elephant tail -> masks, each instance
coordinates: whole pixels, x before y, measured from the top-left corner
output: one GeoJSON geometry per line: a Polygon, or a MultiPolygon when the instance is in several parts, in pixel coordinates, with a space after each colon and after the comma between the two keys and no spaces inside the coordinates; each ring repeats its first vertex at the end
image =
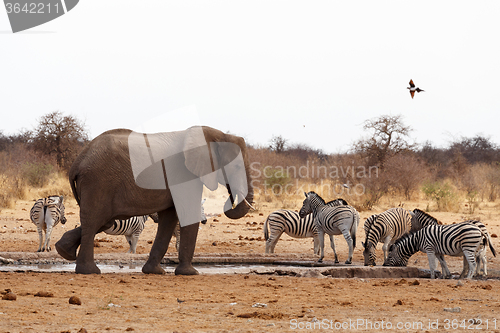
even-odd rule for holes
{"type": "Polygon", "coordinates": [[[267,241],[269,237],[269,232],[268,227],[269,215],[266,219],[266,220],[263,227],[264,231],[264,236],[266,241],[267,241]]]}
{"type": "Polygon", "coordinates": [[[69,174],[69,178],[70,184],[74,197],[76,200],[78,205],[80,205],[80,199],[77,192],[76,185],[78,173],[72,172],[75,170],[71,169],[69,174]]]}

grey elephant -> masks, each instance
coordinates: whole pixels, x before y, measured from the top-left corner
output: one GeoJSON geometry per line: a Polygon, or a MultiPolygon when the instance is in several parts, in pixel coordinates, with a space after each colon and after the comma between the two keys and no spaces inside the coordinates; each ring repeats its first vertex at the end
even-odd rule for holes
{"type": "Polygon", "coordinates": [[[203,186],[213,191],[221,184],[227,188],[229,197],[224,205],[224,214],[231,219],[240,219],[249,211],[253,198],[246,144],[243,138],[225,133],[209,127],[196,126],[183,131],[152,134],[143,134],[124,129],[110,130],[98,136],[87,145],[74,162],[69,172],[69,178],[73,193],[80,207],[81,226],[65,233],[55,245],[58,252],[63,258],[76,261],[76,273],[89,274],[101,272],[94,262],[94,238],[96,234],[110,227],[115,219],[121,219],[158,212],[158,229],[148,260],[141,270],[145,273],[164,274],[160,262],[167,250],[173,232],[179,220],[181,225],[179,257],[179,264],[175,270],[175,274],[188,275],[199,274],[192,265],[201,211],[200,205],[203,186]]]}

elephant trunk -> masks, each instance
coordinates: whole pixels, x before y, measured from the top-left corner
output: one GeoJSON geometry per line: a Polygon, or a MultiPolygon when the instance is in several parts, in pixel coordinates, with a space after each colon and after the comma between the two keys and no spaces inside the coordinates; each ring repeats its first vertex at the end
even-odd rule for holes
{"type": "MultiPolygon", "coordinates": [[[[246,203],[244,199],[235,207],[231,209],[225,210],[225,214],[228,218],[233,219],[238,219],[243,217],[247,214],[250,209],[249,203],[251,204],[253,201],[253,190],[249,185],[247,197],[245,198],[247,202],[246,203]]],[[[232,207],[231,199],[231,195],[226,202],[226,203],[225,207],[230,206],[228,207],[232,207]]]]}

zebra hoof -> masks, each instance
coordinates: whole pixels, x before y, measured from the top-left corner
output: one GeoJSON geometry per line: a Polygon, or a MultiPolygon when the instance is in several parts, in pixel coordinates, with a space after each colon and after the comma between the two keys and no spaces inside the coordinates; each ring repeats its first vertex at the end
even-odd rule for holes
{"type": "Polygon", "coordinates": [[[319,258],[318,263],[322,263],[323,261],[324,260],[320,259],[319,258]]]}
{"type": "Polygon", "coordinates": [[[351,264],[353,263],[349,260],[345,261],[345,264],[351,264]]]}
{"type": "Polygon", "coordinates": [[[336,264],[340,263],[339,262],[339,260],[337,259],[333,262],[336,264]]]}

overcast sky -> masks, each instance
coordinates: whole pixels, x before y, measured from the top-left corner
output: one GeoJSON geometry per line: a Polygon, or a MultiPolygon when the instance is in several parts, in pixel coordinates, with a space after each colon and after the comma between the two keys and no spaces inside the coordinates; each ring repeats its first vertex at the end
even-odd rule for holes
{"type": "Polygon", "coordinates": [[[440,147],[461,136],[485,135],[500,144],[499,114],[500,108],[500,1],[246,1],[164,1],[84,0],[64,16],[22,33],[12,34],[5,9],[0,7],[0,129],[5,134],[15,134],[23,128],[32,129],[42,115],[58,110],[84,120],[92,137],[112,128],[139,128],[142,123],[153,123],[167,130],[174,124],[203,124],[243,136],[252,144],[267,144],[272,135],[280,135],[294,143],[304,143],[327,152],[343,152],[364,135],[362,125],[364,120],[386,114],[402,114],[406,124],[413,128],[412,137],[419,143],[429,140],[440,147]],[[411,99],[407,88],[410,78],[424,91],[411,99]]]}

